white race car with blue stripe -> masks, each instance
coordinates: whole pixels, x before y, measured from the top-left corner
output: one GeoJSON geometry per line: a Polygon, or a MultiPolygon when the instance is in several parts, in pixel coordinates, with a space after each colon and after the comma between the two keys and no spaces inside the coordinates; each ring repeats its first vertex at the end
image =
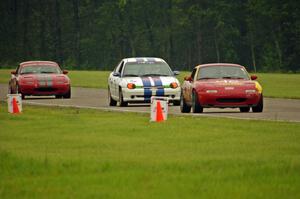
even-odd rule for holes
{"type": "Polygon", "coordinates": [[[177,71],[172,71],[168,65],[163,59],[159,58],[140,57],[138,58],[129,58],[123,59],[109,76],[108,81],[108,85],[109,106],[116,106],[118,101],[120,106],[126,106],[130,103],[149,103],[151,99],[151,96],[155,96],[168,97],[169,101],[176,105],[180,105],[180,94],[181,90],[179,82],[175,76],[180,73],[177,71]]]}

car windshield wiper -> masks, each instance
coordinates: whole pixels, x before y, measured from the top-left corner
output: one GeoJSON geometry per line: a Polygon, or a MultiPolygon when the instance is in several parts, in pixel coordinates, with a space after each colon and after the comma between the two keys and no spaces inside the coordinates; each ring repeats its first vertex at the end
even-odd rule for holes
{"type": "Polygon", "coordinates": [[[33,74],[35,72],[21,72],[20,74],[22,75],[23,74],[33,74]]]}
{"type": "Polygon", "coordinates": [[[240,77],[231,77],[234,79],[244,79],[246,78],[240,77]]]}
{"type": "Polygon", "coordinates": [[[141,75],[144,76],[169,76],[165,74],[143,74],[145,75],[141,75]]]}
{"type": "Polygon", "coordinates": [[[214,77],[201,77],[203,78],[199,78],[199,80],[206,79],[218,79],[214,77]]]}
{"type": "Polygon", "coordinates": [[[221,78],[225,79],[243,79],[245,78],[234,76],[225,76],[221,78]]]}
{"type": "Polygon", "coordinates": [[[231,79],[233,77],[227,76],[223,76],[222,79],[231,79]]]}
{"type": "Polygon", "coordinates": [[[138,75],[134,74],[127,74],[123,75],[123,77],[138,77],[138,75]]]}
{"type": "Polygon", "coordinates": [[[44,73],[49,74],[56,73],[54,72],[46,71],[42,71],[39,73],[44,73]]]}

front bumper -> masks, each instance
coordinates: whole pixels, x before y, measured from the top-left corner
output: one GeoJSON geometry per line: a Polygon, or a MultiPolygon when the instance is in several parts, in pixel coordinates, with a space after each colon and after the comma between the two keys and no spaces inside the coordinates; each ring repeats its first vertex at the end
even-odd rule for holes
{"type": "Polygon", "coordinates": [[[25,95],[35,95],[39,96],[56,95],[62,95],[68,93],[70,89],[70,84],[62,84],[60,85],[54,85],[50,87],[43,87],[35,85],[19,85],[19,92],[25,95]]]}
{"type": "Polygon", "coordinates": [[[144,103],[142,102],[148,103],[151,101],[151,97],[153,96],[168,97],[170,102],[174,101],[178,101],[180,100],[180,96],[181,88],[179,87],[174,89],[170,88],[156,88],[153,87],[149,88],[138,88],[132,89],[124,88],[122,89],[123,99],[126,102],[131,102],[140,103],[144,103]]]}
{"type": "Polygon", "coordinates": [[[206,107],[211,107],[228,108],[249,107],[256,106],[259,102],[262,94],[257,92],[248,94],[243,92],[237,93],[211,93],[201,92],[199,93],[198,94],[198,98],[201,105],[201,106],[206,107]]]}

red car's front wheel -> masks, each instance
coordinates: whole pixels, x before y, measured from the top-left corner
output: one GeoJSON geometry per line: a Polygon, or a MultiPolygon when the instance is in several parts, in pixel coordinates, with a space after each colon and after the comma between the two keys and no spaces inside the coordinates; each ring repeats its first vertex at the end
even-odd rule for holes
{"type": "Polygon", "coordinates": [[[71,88],[69,88],[69,90],[65,95],[64,93],[63,98],[70,99],[71,97],[71,88]]]}
{"type": "Polygon", "coordinates": [[[198,99],[198,95],[195,90],[194,92],[193,90],[192,97],[192,109],[193,113],[201,113],[203,112],[203,108],[200,103],[198,99]]]}
{"type": "Polygon", "coordinates": [[[258,104],[257,105],[252,107],[252,111],[255,112],[263,112],[263,96],[262,93],[258,104]]]}
{"type": "Polygon", "coordinates": [[[191,109],[191,106],[187,105],[184,98],[182,93],[181,92],[180,103],[180,109],[182,113],[190,113],[191,109]]]}
{"type": "Polygon", "coordinates": [[[250,111],[250,107],[240,107],[240,112],[249,112],[250,111]]]}
{"type": "Polygon", "coordinates": [[[19,85],[17,84],[15,88],[15,91],[11,86],[9,89],[9,94],[21,94],[21,98],[24,99],[25,99],[25,95],[24,94],[20,92],[19,85]]]}

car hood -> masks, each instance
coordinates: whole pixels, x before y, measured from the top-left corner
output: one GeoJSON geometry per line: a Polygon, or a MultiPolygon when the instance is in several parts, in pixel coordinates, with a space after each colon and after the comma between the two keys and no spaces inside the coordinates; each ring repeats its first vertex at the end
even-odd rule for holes
{"type": "Polygon", "coordinates": [[[238,87],[251,88],[255,88],[257,82],[252,80],[248,80],[232,79],[209,79],[205,80],[199,80],[195,82],[195,87],[204,87],[215,88],[232,87],[238,87]]]}
{"type": "Polygon", "coordinates": [[[18,81],[20,85],[25,84],[29,84],[42,85],[47,84],[45,85],[60,84],[70,84],[70,80],[69,77],[63,74],[25,74],[23,75],[19,75],[18,77],[18,81]]]}
{"type": "Polygon", "coordinates": [[[19,75],[19,78],[24,79],[32,79],[36,80],[43,79],[47,79],[49,78],[54,79],[59,78],[57,79],[65,78],[69,79],[67,78],[69,77],[63,74],[22,74],[24,75],[19,75]]]}
{"type": "Polygon", "coordinates": [[[149,77],[151,76],[148,76],[144,77],[124,77],[123,80],[126,84],[129,83],[133,83],[137,86],[142,87],[157,87],[161,86],[168,87],[172,82],[176,82],[179,86],[179,82],[176,77],[170,76],[155,76],[149,77]]]}

